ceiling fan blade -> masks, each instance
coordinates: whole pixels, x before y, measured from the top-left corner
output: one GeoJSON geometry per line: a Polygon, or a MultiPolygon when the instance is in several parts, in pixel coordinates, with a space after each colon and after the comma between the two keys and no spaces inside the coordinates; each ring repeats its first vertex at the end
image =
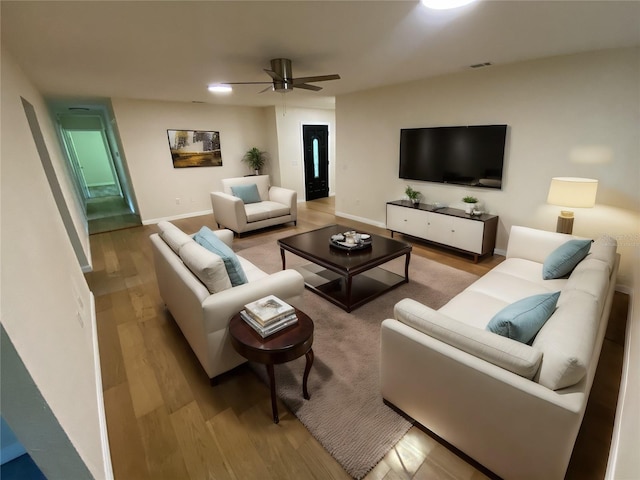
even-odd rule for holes
{"type": "Polygon", "coordinates": [[[310,82],[315,82],[332,80],[336,80],[342,78],[337,74],[330,75],[316,76],[305,77],[293,78],[293,84],[298,87],[298,84],[302,84],[310,82]]]}
{"type": "Polygon", "coordinates": [[[263,93],[269,91],[273,91],[274,89],[273,85],[271,84],[270,86],[264,89],[257,93],[263,93]]]}
{"type": "Polygon", "coordinates": [[[263,82],[221,82],[221,84],[226,85],[240,85],[247,84],[245,85],[254,84],[272,84],[272,82],[269,82],[265,81],[263,82]]]}
{"type": "Polygon", "coordinates": [[[323,89],[322,88],[317,86],[304,83],[301,84],[294,84],[294,88],[298,88],[315,91],[319,91],[323,89]]]}
{"type": "Polygon", "coordinates": [[[273,78],[273,80],[282,82],[283,81],[283,77],[279,75],[279,74],[272,70],[266,69],[263,70],[267,73],[267,74],[273,78]]]}

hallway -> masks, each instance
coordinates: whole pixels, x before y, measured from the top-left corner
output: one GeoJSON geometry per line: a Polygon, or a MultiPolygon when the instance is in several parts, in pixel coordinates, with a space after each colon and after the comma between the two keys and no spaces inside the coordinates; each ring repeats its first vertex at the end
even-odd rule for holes
{"type": "Polygon", "coordinates": [[[124,198],[118,195],[113,195],[109,196],[98,196],[86,200],[86,210],[89,232],[90,235],[98,233],[102,233],[142,225],[141,220],[139,215],[132,213],[124,198]]]}

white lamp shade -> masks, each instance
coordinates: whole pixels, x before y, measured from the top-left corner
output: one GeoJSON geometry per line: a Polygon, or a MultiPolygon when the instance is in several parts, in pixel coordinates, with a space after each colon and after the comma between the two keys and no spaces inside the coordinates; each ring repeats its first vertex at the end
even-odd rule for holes
{"type": "Polygon", "coordinates": [[[587,208],[592,208],[595,204],[598,182],[598,180],[594,179],[570,177],[555,177],[552,178],[547,200],[547,203],[564,207],[587,208]]]}

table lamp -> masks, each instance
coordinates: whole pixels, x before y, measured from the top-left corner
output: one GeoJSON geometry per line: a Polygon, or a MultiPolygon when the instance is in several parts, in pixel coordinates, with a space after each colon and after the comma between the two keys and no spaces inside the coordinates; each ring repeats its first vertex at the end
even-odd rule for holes
{"type": "MultiPolygon", "coordinates": [[[[587,208],[592,208],[595,204],[598,182],[598,180],[594,179],[570,177],[555,177],[552,178],[547,200],[547,203],[564,207],[587,208]]],[[[562,210],[557,221],[556,232],[571,234],[573,229],[574,213],[570,210],[562,210]]]]}

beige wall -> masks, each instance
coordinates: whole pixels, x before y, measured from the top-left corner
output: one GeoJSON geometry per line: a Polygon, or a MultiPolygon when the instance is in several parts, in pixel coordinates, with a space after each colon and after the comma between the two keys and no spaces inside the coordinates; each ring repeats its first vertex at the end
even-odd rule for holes
{"type": "Polygon", "coordinates": [[[276,107],[275,111],[278,139],[278,145],[281,185],[284,187],[293,189],[298,192],[298,200],[304,200],[305,189],[304,182],[304,167],[302,125],[309,124],[328,125],[329,129],[329,180],[330,196],[335,193],[336,157],[335,110],[330,110],[276,107]]]}
{"type": "MultiPolygon", "coordinates": [[[[76,222],[79,213],[72,200],[74,196],[64,170],[63,162],[55,132],[42,97],[14,61],[11,55],[3,48],[1,60],[1,139],[1,285],[1,321],[24,365],[71,442],[95,479],[108,478],[111,468],[104,424],[103,405],[93,301],[49,186],[21,102],[21,96],[33,105],[52,161],[65,196],[76,222]]],[[[60,460],[49,443],[53,440],[43,425],[33,424],[28,411],[6,411],[7,406],[3,404],[3,412],[21,441],[50,478],[60,478],[60,460]]],[[[80,236],[88,249],[88,235],[80,236]]]]}
{"type": "Polygon", "coordinates": [[[218,106],[214,105],[122,99],[112,99],[112,105],[143,223],[152,223],[164,218],[177,218],[195,215],[211,211],[209,192],[221,189],[220,179],[246,175],[253,172],[240,160],[245,152],[255,146],[265,151],[269,142],[267,131],[267,120],[268,110],[263,108],[218,106]],[[220,135],[223,165],[219,167],[173,168],[167,136],[167,129],[181,129],[219,131],[220,135]]]}
{"type": "MultiPolygon", "coordinates": [[[[559,207],[545,204],[549,183],[552,176],[596,177],[600,181],[596,208],[577,210],[574,231],[577,235],[592,236],[604,233],[623,239],[638,232],[640,196],[640,146],[638,140],[638,127],[640,120],[640,55],[638,49],[619,49],[494,67],[341,96],[336,99],[336,121],[340,130],[337,142],[338,173],[336,195],[336,211],[383,225],[385,221],[385,202],[403,197],[407,183],[422,192],[428,202],[440,201],[456,207],[464,195],[473,194],[483,202],[487,210],[500,216],[497,249],[505,249],[509,228],[515,224],[554,230],[559,207]],[[399,132],[401,128],[475,124],[508,124],[504,185],[501,191],[486,190],[398,179],[399,132]]],[[[633,247],[621,242],[623,262],[618,282],[627,286],[632,285],[631,254],[633,247]]]]}

